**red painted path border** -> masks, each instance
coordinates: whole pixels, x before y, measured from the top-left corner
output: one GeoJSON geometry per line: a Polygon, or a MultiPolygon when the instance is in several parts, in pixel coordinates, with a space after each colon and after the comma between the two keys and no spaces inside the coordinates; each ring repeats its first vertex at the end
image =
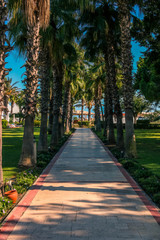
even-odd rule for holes
{"type": "Polygon", "coordinates": [[[160,226],[160,213],[159,211],[150,200],[146,196],[142,189],[141,189],[135,181],[130,175],[123,167],[113,155],[109,150],[104,144],[98,136],[93,132],[96,137],[100,143],[104,148],[105,150],[114,162],[115,164],[116,165],[127,180],[130,185],[131,185],[133,189],[137,194],[140,198],[146,207],[150,212],[153,217],[154,217],[156,221],[160,226]]]}
{"type": "Polygon", "coordinates": [[[13,230],[15,226],[18,222],[21,217],[30,205],[32,201],[42,186],[44,181],[51,169],[70,140],[73,135],[74,134],[72,134],[65,143],[60,149],[47,166],[43,171],[39,177],[29,190],[27,192],[24,197],[20,201],[11,212],[5,220],[4,223],[0,229],[0,240],[6,240],[10,234],[13,230]]]}

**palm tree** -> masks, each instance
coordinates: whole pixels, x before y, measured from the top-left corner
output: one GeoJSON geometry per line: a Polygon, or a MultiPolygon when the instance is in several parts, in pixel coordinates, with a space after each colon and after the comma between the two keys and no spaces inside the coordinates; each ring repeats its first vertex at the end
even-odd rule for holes
{"type": "Polygon", "coordinates": [[[97,131],[101,131],[101,127],[100,114],[100,104],[99,104],[101,97],[101,87],[99,79],[99,78],[98,76],[95,80],[94,96],[95,106],[95,123],[96,129],[97,131]]]}
{"type": "MultiPolygon", "coordinates": [[[[27,31],[27,41],[26,46],[27,56],[27,60],[25,64],[26,70],[26,74],[25,72],[26,77],[24,81],[26,87],[25,92],[26,99],[25,100],[25,120],[24,133],[23,140],[22,151],[19,163],[20,166],[28,166],[26,167],[34,166],[36,163],[34,152],[33,138],[34,120],[36,109],[37,97],[38,75],[38,63],[39,43],[40,45],[39,38],[39,31],[40,27],[46,28],[48,25],[50,17],[49,11],[50,11],[50,0],[39,0],[41,1],[35,0],[36,1],[30,0],[23,0],[21,6],[18,6],[23,8],[26,21],[27,31]]],[[[12,6],[15,10],[16,1],[13,1],[12,6]]]]}
{"type": "Polygon", "coordinates": [[[5,78],[8,74],[8,71],[11,69],[6,69],[5,67],[6,61],[5,63],[5,59],[8,55],[8,52],[12,49],[8,40],[7,39],[6,32],[8,29],[7,24],[6,26],[7,18],[7,9],[6,2],[5,0],[1,0],[0,3],[0,183],[4,182],[3,181],[3,177],[2,162],[2,112],[4,108],[4,84],[5,78]]]}
{"type": "Polygon", "coordinates": [[[50,26],[48,30],[48,36],[50,36],[49,43],[50,41],[50,50],[52,62],[53,82],[53,123],[51,140],[50,147],[54,149],[54,146],[62,135],[62,98],[63,94],[62,94],[64,75],[65,67],[69,65],[67,64],[75,58],[75,51],[72,45],[75,32],[77,28],[76,22],[74,16],[75,15],[73,11],[68,9],[61,11],[66,7],[66,3],[62,2],[58,2],[58,8],[57,6],[57,2],[53,1],[51,5],[51,19],[50,26]]]}
{"type": "Polygon", "coordinates": [[[4,104],[6,108],[4,112],[5,112],[5,115],[7,115],[8,111],[7,107],[8,105],[8,101],[10,101],[11,105],[11,114],[13,114],[13,109],[15,101],[16,103],[18,92],[19,94],[19,88],[18,90],[17,86],[14,86],[19,82],[16,82],[12,84],[12,78],[5,78],[4,96],[4,104]]]}
{"type": "Polygon", "coordinates": [[[25,116],[25,123],[23,140],[22,151],[19,163],[20,166],[34,166],[36,161],[34,153],[33,135],[34,123],[34,119],[36,111],[37,99],[38,73],[38,61],[40,41],[39,34],[40,27],[44,28],[44,29],[48,26],[50,18],[50,0],[25,0],[19,1],[13,0],[9,0],[9,6],[11,14],[11,20],[10,22],[12,31],[10,31],[13,37],[16,41],[15,43],[19,46],[21,50],[25,51],[27,60],[25,64],[26,70],[25,74],[26,78],[23,81],[26,87],[25,92],[25,106],[24,110],[25,116]]]}
{"type": "Polygon", "coordinates": [[[63,110],[62,122],[63,130],[64,128],[66,132],[69,132],[70,128],[70,122],[72,103],[71,88],[71,84],[74,80],[75,79],[77,74],[75,73],[75,69],[77,69],[74,65],[74,63],[73,62],[73,66],[68,66],[66,70],[65,79],[64,99],[63,110]],[[65,123],[65,127],[64,125],[65,123]]]}
{"type": "Polygon", "coordinates": [[[119,19],[121,31],[121,57],[123,73],[123,79],[122,77],[123,87],[123,91],[125,110],[125,122],[126,120],[125,128],[126,132],[125,137],[125,146],[126,156],[132,158],[136,157],[136,144],[134,131],[133,116],[133,98],[132,77],[132,63],[131,44],[130,23],[130,13],[129,4],[130,4],[129,0],[118,0],[119,14],[119,19]]]}
{"type": "Polygon", "coordinates": [[[112,81],[116,81],[116,79],[112,77],[110,73],[110,69],[115,66],[115,65],[114,61],[109,67],[108,56],[108,52],[110,51],[110,47],[112,47],[113,46],[108,46],[108,32],[110,25],[110,18],[115,20],[115,16],[116,14],[112,9],[110,14],[110,9],[107,3],[105,2],[101,2],[96,8],[94,12],[88,11],[85,12],[82,16],[82,24],[84,24],[84,34],[82,40],[82,45],[84,45],[86,49],[86,55],[90,57],[89,58],[94,60],[94,58],[98,56],[100,54],[104,57],[106,68],[105,73],[106,71],[107,78],[106,85],[106,89],[105,94],[106,92],[105,103],[105,119],[107,130],[104,131],[105,136],[106,134],[108,135],[108,139],[110,143],[115,143],[114,131],[113,120],[113,99],[112,101],[113,94],[112,81]]]}

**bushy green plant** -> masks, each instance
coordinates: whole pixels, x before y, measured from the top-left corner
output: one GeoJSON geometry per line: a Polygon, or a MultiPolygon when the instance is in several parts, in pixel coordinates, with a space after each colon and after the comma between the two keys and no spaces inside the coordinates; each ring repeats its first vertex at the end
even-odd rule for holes
{"type": "Polygon", "coordinates": [[[24,171],[23,171],[17,174],[16,176],[16,180],[14,184],[14,188],[16,189],[18,193],[22,193],[26,191],[31,185],[32,187],[32,185],[37,178],[39,174],[36,170],[29,169],[24,171]]]}
{"type": "Polygon", "coordinates": [[[139,165],[135,160],[128,160],[126,159],[122,161],[123,166],[127,169],[136,169],[140,166],[139,165]]]}
{"type": "Polygon", "coordinates": [[[41,168],[45,168],[47,166],[47,162],[45,161],[39,161],[37,164],[37,166],[41,168]]]}
{"type": "Polygon", "coordinates": [[[39,120],[34,120],[34,126],[36,127],[40,127],[41,123],[39,120]]]}
{"type": "Polygon", "coordinates": [[[6,212],[10,209],[12,205],[12,201],[5,197],[0,197],[0,217],[4,215],[5,215],[6,212]]]}
{"type": "Polygon", "coordinates": [[[140,168],[134,171],[134,176],[136,179],[143,178],[147,178],[151,176],[152,174],[149,170],[144,168],[145,167],[138,167],[140,168]]]}
{"type": "Polygon", "coordinates": [[[23,127],[23,121],[17,122],[16,120],[15,124],[18,125],[22,125],[23,127]]]}
{"type": "Polygon", "coordinates": [[[6,129],[8,125],[8,121],[4,119],[2,121],[2,128],[5,129],[6,129]]]}
{"type": "Polygon", "coordinates": [[[45,168],[52,158],[53,156],[53,152],[40,152],[42,153],[38,153],[37,158],[37,167],[44,168],[45,168]]]}
{"type": "Polygon", "coordinates": [[[145,191],[150,195],[152,195],[159,192],[160,190],[160,183],[159,179],[155,176],[151,176],[145,179],[146,178],[140,178],[139,181],[140,184],[145,191]]]}
{"type": "Polygon", "coordinates": [[[153,201],[160,206],[160,192],[155,194],[153,196],[153,201]]]}
{"type": "Polygon", "coordinates": [[[150,120],[146,120],[148,119],[144,120],[137,120],[137,125],[136,123],[137,128],[143,129],[148,128],[149,128],[150,120]]]}
{"type": "Polygon", "coordinates": [[[88,121],[84,121],[81,123],[82,122],[78,122],[79,126],[82,126],[80,125],[85,126],[89,127],[90,126],[90,122],[88,121]]]}

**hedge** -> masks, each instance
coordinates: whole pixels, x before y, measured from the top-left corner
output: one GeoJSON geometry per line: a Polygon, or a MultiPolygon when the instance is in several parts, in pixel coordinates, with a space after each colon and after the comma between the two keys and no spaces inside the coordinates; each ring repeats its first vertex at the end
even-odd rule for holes
{"type": "MultiPolygon", "coordinates": [[[[82,126],[90,126],[90,122],[88,121],[83,121],[82,124],[82,126]]],[[[81,122],[78,122],[79,126],[81,126],[81,122]]]]}
{"type": "Polygon", "coordinates": [[[8,121],[4,119],[2,119],[2,128],[5,129],[6,129],[8,125],[8,121]]]}
{"type": "Polygon", "coordinates": [[[34,120],[34,126],[36,127],[40,127],[41,123],[39,120],[34,120]]]}

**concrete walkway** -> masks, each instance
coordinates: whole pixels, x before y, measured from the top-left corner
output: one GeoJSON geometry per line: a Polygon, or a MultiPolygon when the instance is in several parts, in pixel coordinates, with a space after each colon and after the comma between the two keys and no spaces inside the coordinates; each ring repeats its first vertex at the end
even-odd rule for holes
{"type": "MultiPolygon", "coordinates": [[[[77,129],[74,135],[68,143],[45,179],[43,185],[37,193],[30,205],[21,217],[15,227],[12,233],[8,236],[7,240],[20,240],[24,239],[41,240],[118,240],[160,240],[160,226],[126,179],[102,145],[95,136],[89,129],[77,129]]],[[[21,207],[21,202],[18,206],[21,207]]]]}

